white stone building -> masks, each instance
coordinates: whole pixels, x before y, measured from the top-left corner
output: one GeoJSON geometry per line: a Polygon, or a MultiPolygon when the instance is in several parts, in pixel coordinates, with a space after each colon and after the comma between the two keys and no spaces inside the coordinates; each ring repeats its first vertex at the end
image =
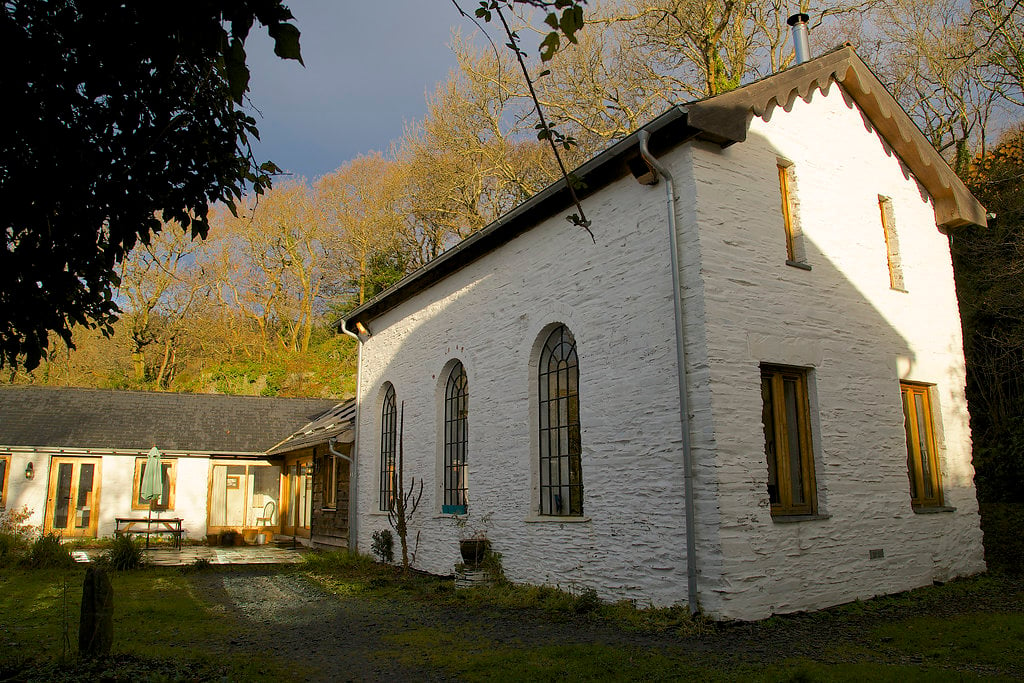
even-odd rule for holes
{"type": "Polygon", "coordinates": [[[566,222],[567,194],[557,183],[350,314],[342,324],[361,338],[356,447],[357,546],[368,550],[372,532],[387,527],[387,476],[397,452],[397,418],[404,408],[404,477],[427,485],[409,537],[419,539],[414,563],[428,571],[450,573],[459,557],[453,513],[467,511],[471,526],[482,522],[511,580],[596,589],[600,597],[660,605],[687,603],[717,618],[757,619],[775,613],[814,609],[985,570],[973,477],[960,323],[946,232],[986,220],[978,204],[851,48],[846,47],[727,94],[674,108],[581,167],[596,242],[566,222]],[[653,151],[653,163],[643,160],[641,141],[653,151]],[[679,238],[673,248],[668,207],[679,238]]]}

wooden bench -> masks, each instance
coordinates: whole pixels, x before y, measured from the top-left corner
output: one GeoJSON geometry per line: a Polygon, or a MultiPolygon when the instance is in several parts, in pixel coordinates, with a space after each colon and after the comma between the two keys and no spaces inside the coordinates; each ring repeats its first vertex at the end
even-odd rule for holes
{"type": "Polygon", "coordinates": [[[130,518],[115,518],[115,535],[119,536],[124,535],[146,535],[146,547],[149,548],[149,535],[169,535],[173,537],[174,547],[180,550],[183,531],[181,518],[143,518],[134,517],[130,518]]]}

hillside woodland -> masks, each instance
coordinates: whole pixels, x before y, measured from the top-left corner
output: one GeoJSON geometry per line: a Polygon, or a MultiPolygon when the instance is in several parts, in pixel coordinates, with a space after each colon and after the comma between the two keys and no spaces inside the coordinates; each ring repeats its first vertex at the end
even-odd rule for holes
{"type": "MultiPolygon", "coordinates": [[[[537,139],[533,98],[504,37],[454,34],[451,44],[459,66],[429,95],[427,116],[402,130],[389,149],[345,161],[334,171],[316,179],[278,178],[270,191],[241,199],[234,214],[223,208],[213,211],[207,239],[193,239],[175,223],[165,223],[149,244],[138,244],[124,263],[116,301],[122,313],[109,336],[83,326],[75,329],[72,348],[58,342],[34,372],[5,368],[5,382],[294,396],[350,396],[354,393],[355,345],[330,327],[333,321],[562,176],[547,144],[537,139]]],[[[1024,307],[1019,296],[1024,275],[1022,121],[1024,117],[1024,0],[921,0],[801,1],[798,9],[811,15],[812,50],[818,54],[846,42],[853,43],[931,141],[996,216],[990,229],[963,230],[952,239],[969,366],[969,389],[979,482],[985,496],[1019,497],[1024,461],[1024,307]]],[[[544,113],[568,143],[563,153],[570,167],[624,136],[673,104],[714,95],[791,65],[793,57],[785,18],[798,8],[789,3],[742,0],[609,0],[587,4],[585,28],[547,64],[529,54],[528,66],[544,113]]],[[[516,28],[525,49],[536,44],[544,33],[522,15],[516,28]]]]}

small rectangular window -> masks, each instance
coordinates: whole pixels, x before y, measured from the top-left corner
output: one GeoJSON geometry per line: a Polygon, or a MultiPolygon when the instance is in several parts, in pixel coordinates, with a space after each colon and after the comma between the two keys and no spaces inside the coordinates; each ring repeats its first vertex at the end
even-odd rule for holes
{"type": "MultiPolygon", "coordinates": [[[[163,490],[159,499],[152,504],[152,510],[166,510],[174,508],[174,493],[176,474],[176,459],[163,459],[161,462],[163,490]]],[[[150,502],[141,498],[141,484],[145,473],[147,457],[136,458],[135,464],[132,509],[150,509],[150,502]]]]}
{"type": "Polygon", "coordinates": [[[943,503],[940,474],[934,435],[929,386],[901,382],[901,388],[905,425],[908,459],[908,474],[910,481],[912,507],[941,507],[943,503]]]}
{"type": "Polygon", "coordinates": [[[895,290],[905,291],[902,265],[897,235],[895,229],[895,222],[892,202],[890,198],[879,195],[878,199],[887,252],[888,265],[890,280],[890,287],[895,290]]]}
{"type": "Polygon", "coordinates": [[[761,374],[762,402],[762,420],[768,469],[768,488],[772,515],[794,515],[817,514],[817,505],[806,369],[762,365],[761,374]]]}
{"type": "Polygon", "coordinates": [[[792,164],[780,159],[777,166],[781,199],[781,208],[785,233],[787,256],[787,265],[808,269],[797,207],[795,199],[795,176],[792,164]]]}
{"type": "Polygon", "coordinates": [[[337,495],[338,481],[337,476],[338,462],[338,458],[328,453],[323,457],[321,466],[323,493],[323,497],[322,508],[331,509],[335,509],[337,504],[337,495]]]}

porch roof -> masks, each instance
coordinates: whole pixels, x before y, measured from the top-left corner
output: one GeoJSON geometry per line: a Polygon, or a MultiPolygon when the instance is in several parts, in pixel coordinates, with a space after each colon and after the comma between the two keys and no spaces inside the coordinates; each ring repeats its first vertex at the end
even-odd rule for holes
{"type": "Polygon", "coordinates": [[[353,399],[336,405],[289,436],[271,448],[267,450],[267,455],[278,455],[325,443],[333,439],[343,444],[353,443],[354,438],[355,400],[353,399]]]}

